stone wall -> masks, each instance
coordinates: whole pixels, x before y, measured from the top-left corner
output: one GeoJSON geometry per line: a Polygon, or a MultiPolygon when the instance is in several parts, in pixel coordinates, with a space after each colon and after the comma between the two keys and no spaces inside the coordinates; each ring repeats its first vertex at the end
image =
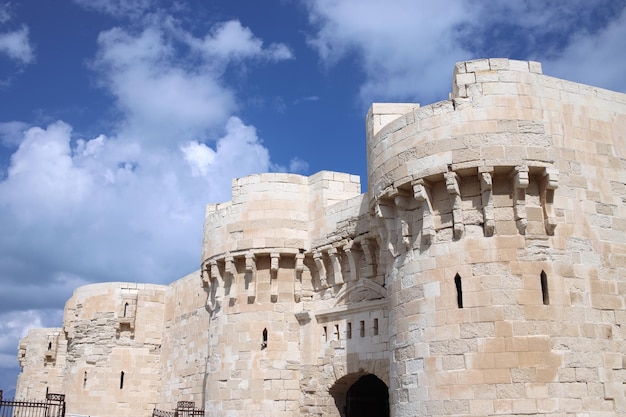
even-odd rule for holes
{"type": "Polygon", "coordinates": [[[64,375],[63,392],[66,396],[68,413],[98,416],[110,416],[149,415],[157,402],[161,379],[159,361],[161,349],[165,291],[167,287],[147,284],[108,283],[90,285],[78,288],[65,306],[64,329],[67,339],[67,360],[64,375]]]}
{"type": "Polygon", "coordinates": [[[624,355],[626,315],[626,95],[544,76],[539,63],[497,59],[460,62],[454,70],[450,99],[422,107],[417,103],[373,104],[366,119],[369,192],[361,195],[357,176],[323,171],[310,177],[288,174],[262,174],[234,180],[232,202],[207,205],[200,270],[166,287],[137,284],[99,284],[78,289],[66,306],[64,328],[33,331],[21,343],[18,395],[42,392],[47,387],[59,387],[67,396],[70,412],[95,416],[150,415],[152,408],[173,409],[177,401],[192,401],[210,416],[349,416],[352,410],[374,409],[395,417],[438,416],[532,415],[605,417],[626,414],[624,355]]]}
{"type": "MultiPolygon", "coordinates": [[[[624,128],[626,124],[626,97],[620,94],[543,76],[538,63],[494,59],[459,63],[455,69],[453,94],[450,100],[415,109],[368,135],[370,192],[386,230],[380,235],[389,250],[387,280],[390,296],[390,345],[393,355],[391,378],[392,415],[504,415],[583,413],[603,416],[626,412],[623,385],[626,374],[623,368],[625,305],[622,254],[626,248],[623,229],[624,128]]],[[[376,119],[375,106],[368,117],[376,119]]]]}
{"type": "Polygon", "coordinates": [[[44,399],[47,393],[62,393],[64,388],[63,383],[67,343],[62,328],[32,329],[20,342],[18,350],[18,361],[22,369],[17,381],[16,399],[44,399]]]}
{"type": "Polygon", "coordinates": [[[164,410],[172,409],[178,401],[193,401],[198,407],[202,407],[204,403],[204,384],[206,373],[210,317],[205,308],[207,296],[201,285],[200,270],[189,275],[172,283],[166,293],[163,331],[160,361],[161,386],[158,401],[158,408],[164,410]]]}

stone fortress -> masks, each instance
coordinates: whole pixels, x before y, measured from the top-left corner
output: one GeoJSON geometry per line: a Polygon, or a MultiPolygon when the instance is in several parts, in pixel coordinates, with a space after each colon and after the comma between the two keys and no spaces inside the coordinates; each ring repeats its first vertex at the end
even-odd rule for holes
{"type": "Polygon", "coordinates": [[[505,416],[604,417],[626,415],[626,95],[545,76],[539,63],[487,58],[456,64],[450,99],[423,107],[417,104],[373,104],[367,116],[368,192],[361,194],[358,176],[324,171],[308,177],[291,174],[261,174],[233,180],[231,202],[207,205],[200,271],[167,285],[104,283],[78,288],[66,304],[63,328],[33,330],[20,342],[18,358],[22,368],[17,387],[17,398],[42,398],[47,390],[66,394],[68,414],[97,417],[150,416],[154,408],[173,409],[179,400],[192,401],[209,416],[230,417],[275,416],[505,416]]]}

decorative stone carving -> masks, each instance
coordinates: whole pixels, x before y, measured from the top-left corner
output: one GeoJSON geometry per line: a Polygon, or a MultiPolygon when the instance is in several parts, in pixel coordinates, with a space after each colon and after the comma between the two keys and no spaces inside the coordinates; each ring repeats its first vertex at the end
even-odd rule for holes
{"type": "Polygon", "coordinates": [[[446,187],[450,196],[452,207],[452,211],[454,235],[455,239],[460,239],[463,235],[465,227],[463,221],[462,202],[460,190],[458,180],[459,182],[458,176],[456,172],[450,171],[444,174],[446,182],[446,187]]]}
{"type": "Polygon", "coordinates": [[[479,178],[481,189],[481,195],[483,214],[483,222],[484,234],[487,238],[493,236],[495,229],[495,219],[493,202],[492,191],[492,177],[493,167],[487,166],[483,167],[479,167],[479,178]]]}
{"type": "Polygon", "coordinates": [[[435,234],[435,230],[432,215],[432,207],[425,180],[420,179],[411,183],[413,188],[414,197],[419,204],[423,212],[422,219],[422,236],[427,244],[431,244],[434,242],[435,234]]]}
{"type": "Polygon", "coordinates": [[[519,233],[523,235],[526,233],[527,224],[526,205],[525,201],[526,189],[529,184],[529,171],[528,166],[523,165],[521,166],[516,166],[512,174],[513,202],[514,217],[519,233]]]}

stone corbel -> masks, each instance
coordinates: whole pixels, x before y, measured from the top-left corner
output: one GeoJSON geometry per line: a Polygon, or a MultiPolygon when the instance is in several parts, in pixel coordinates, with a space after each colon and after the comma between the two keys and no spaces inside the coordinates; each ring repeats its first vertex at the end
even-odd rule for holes
{"type": "Polygon", "coordinates": [[[452,207],[452,212],[454,236],[456,239],[460,239],[464,233],[464,229],[462,205],[462,200],[459,185],[459,179],[456,172],[450,171],[444,174],[446,182],[446,186],[450,199],[452,207]]]}
{"type": "Polygon", "coordinates": [[[304,268],[304,260],[305,256],[303,252],[296,253],[295,262],[295,268],[294,291],[294,300],[297,304],[301,301],[302,293],[302,275],[304,268]]]}
{"type": "Polygon", "coordinates": [[[277,302],[278,296],[278,274],[280,258],[280,253],[274,252],[270,254],[270,292],[271,302],[277,302]]]}
{"type": "Polygon", "coordinates": [[[518,231],[523,235],[525,235],[527,225],[526,202],[525,204],[526,189],[529,184],[529,173],[528,166],[523,165],[521,166],[516,166],[513,172],[512,181],[512,190],[514,217],[518,231]]]}
{"type": "Polygon", "coordinates": [[[481,192],[483,215],[484,234],[487,238],[493,236],[495,229],[495,218],[492,193],[493,181],[492,175],[493,167],[479,167],[479,179],[481,188],[481,192]]]}
{"type": "Polygon", "coordinates": [[[360,256],[359,258],[359,253],[354,250],[354,240],[349,240],[345,245],[344,243],[343,249],[347,257],[350,269],[350,273],[349,280],[350,282],[354,282],[358,281],[359,271],[358,271],[360,256]]]}
{"type": "Polygon", "coordinates": [[[328,250],[328,254],[332,265],[334,281],[334,285],[341,285],[344,283],[343,274],[341,268],[341,264],[340,257],[338,253],[337,248],[333,247],[328,250]]]}
{"type": "Polygon", "coordinates": [[[328,288],[326,267],[324,263],[322,253],[316,250],[313,254],[314,261],[317,269],[320,281],[320,285],[322,289],[328,288]]]}
{"type": "Polygon", "coordinates": [[[374,242],[367,238],[357,240],[360,246],[365,258],[365,263],[366,265],[363,271],[364,276],[371,278],[375,277],[377,272],[376,263],[374,242]]]}
{"type": "Polygon", "coordinates": [[[374,207],[374,211],[375,217],[380,225],[378,229],[381,240],[393,257],[398,256],[395,249],[396,237],[396,231],[395,220],[394,207],[379,200],[374,207]]]}
{"type": "Polygon", "coordinates": [[[554,197],[555,191],[558,187],[558,169],[549,167],[546,167],[544,171],[541,183],[540,194],[541,204],[543,208],[545,230],[546,230],[547,235],[553,235],[557,224],[553,208],[554,197]]]}
{"type": "Polygon", "coordinates": [[[227,278],[229,282],[229,297],[232,301],[232,299],[236,299],[237,295],[237,288],[235,280],[236,274],[236,269],[233,257],[229,253],[225,258],[224,275],[225,279],[224,280],[225,282],[227,278]]]}
{"type": "Polygon", "coordinates": [[[215,303],[218,308],[221,304],[225,295],[224,280],[216,260],[212,260],[209,262],[210,270],[210,278],[215,288],[214,292],[215,296],[215,303]]]}
{"type": "Polygon", "coordinates": [[[248,303],[254,303],[256,296],[256,286],[257,282],[256,271],[256,259],[254,253],[250,250],[245,256],[245,280],[248,286],[247,289],[248,303]]]}
{"type": "Polygon", "coordinates": [[[212,266],[217,261],[213,260],[204,264],[203,283],[206,283],[205,287],[207,288],[207,294],[206,306],[207,310],[211,313],[216,310],[217,305],[216,296],[216,284],[214,279],[212,276],[212,266]]]}
{"type": "Polygon", "coordinates": [[[429,244],[433,243],[435,238],[435,231],[432,206],[425,179],[420,179],[412,182],[414,197],[422,209],[423,213],[422,228],[422,235],[426,243],[429,244]]]}
{"type": "Polygon", "coordinates": [[[204,263],[204,264],[201,269],[202,288],[203,287],[209,287],[210,285],[210,279],[209,268],[208,263],[204,263]]]}
{"type": "Polygon", "coordinates": [[[398,210],[398,224],[397,226],[400,231],[401,240],[403,245],[404,245],[405,249],[409,249],[411,242],[411,236],[410,227],[409,223],[405,217],[406,213],[412,211],[418,207],[418,203],[412,196],[400,195],[396,195],[394,198],[394,203],[398,210]]]}

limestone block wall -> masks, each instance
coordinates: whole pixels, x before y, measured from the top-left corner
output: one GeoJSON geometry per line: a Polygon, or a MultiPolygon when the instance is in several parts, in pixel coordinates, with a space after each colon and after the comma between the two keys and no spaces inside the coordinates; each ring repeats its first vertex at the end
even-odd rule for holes
{"type": "Polygon", "coordinates": [[[544,415],[553,417],[625,415],[626,237],[626,95],[544,76],[538,63],[489,58],[456,64],[450,100],[424,106],[414,103],[374,104],[366,118],[369,191],[361,195],[357,176],[323,171],[310,177],[288,174],[259,174],[233,181],[233,201],[207,206],[200,270],[167,286],[139,284],[99,284],[79,288],[66,305],[64,328],[33,331],[20,344],[21,373],[17,395],[37,395],[58,385],[67,396],[69,413],[97,416],[150,415],[154,405],[167,410],[183,399],[205,407],[207,416],[346,416],[347,406],[368,407],[351,389],[365,379],[366,389],[376,388],[376,403],[389,404],[391,417],[428,416],[544,415]]]}
{"type": "Polygon", "coordinates": [[[321,327],[314,316],[316,292],[343,283],[342,270],[350,275],[343,247],[348,241],[343,239],[368,232],[363,210],[367,211],[357,178],[346,174],[322,172],[310,177],[281,174],[266,174],[236,180],[233,185],[233,202],[208,207],[205,225],[205,244],[203,254],[203,280],[207,293],[207,307],[212,315],[209,330],[209,356],[205,407],[209,415],[256,415],[260,412],[288,416],[306,411],[311,407],[321,415],[318,402],[305,400],[311,394],[302,392],[301,385],[315,379],[322,346],[318,331],[321,327]],[[311,251],[312,240],[318,247],[311,251]],[[331,243],[339,247],[341,255],[331,243]],[[225,237],[234,230],[236,234],[225,237]]]}
{"type": "Polygon", "coordinates": [[[209,322],[210,316],[206,308],[207,295],[201,286],[200,271],[195,272],[173,282],[167,290],[165,297],[165,305],[160,362],[160,375],[161,379],[160,394],[158,398],[158,408],[164,410],[172,410],[178,401],[193,401],[199,409],[204,406],[204,382],[206,375],[206,366],[208,355],[209,322]]]}
{"type": "Polygon", "coordinates": [[[390,296],[389,326],[391,355],[390,384],[392,416],[501,415],[579,413],[608,416],[625,413],[624,330],[626,277],[622,255],[626,248],[622,220],[625,214],[624,191],[626,95],[543,76],[539,63],[494,59],[460,63],[455,67],[452,99],[392,116],[389,125],[378,126],[375,106],[368,115],[368,165],[371,204],[379,222],[378,235],[385,249],[386,283],[390,296]]]}
{"type": "Polygon", "coordinates": [[[77,289],[65,305],[64,327],[67,337],[67,358],[64,376],[64,392],[66,396],[68,414],[108,416],[150,415],[158,400],[161,380],[159,362],[162,340],[162,331],[166,286],[146,284],[114,283],[86,285],[77,289]]]}
{"type": "Polygon", "coordinates": [[[22,369],[17,381],[15,399],[37,399],[42,400],[46,398],[46,393],[63,393],[63,376],[66,359],[66,350],[67,342],[61,328],[48,328],[44,329],[32,329],[20,342],[18,352],[18,361],[22,369]]]}

